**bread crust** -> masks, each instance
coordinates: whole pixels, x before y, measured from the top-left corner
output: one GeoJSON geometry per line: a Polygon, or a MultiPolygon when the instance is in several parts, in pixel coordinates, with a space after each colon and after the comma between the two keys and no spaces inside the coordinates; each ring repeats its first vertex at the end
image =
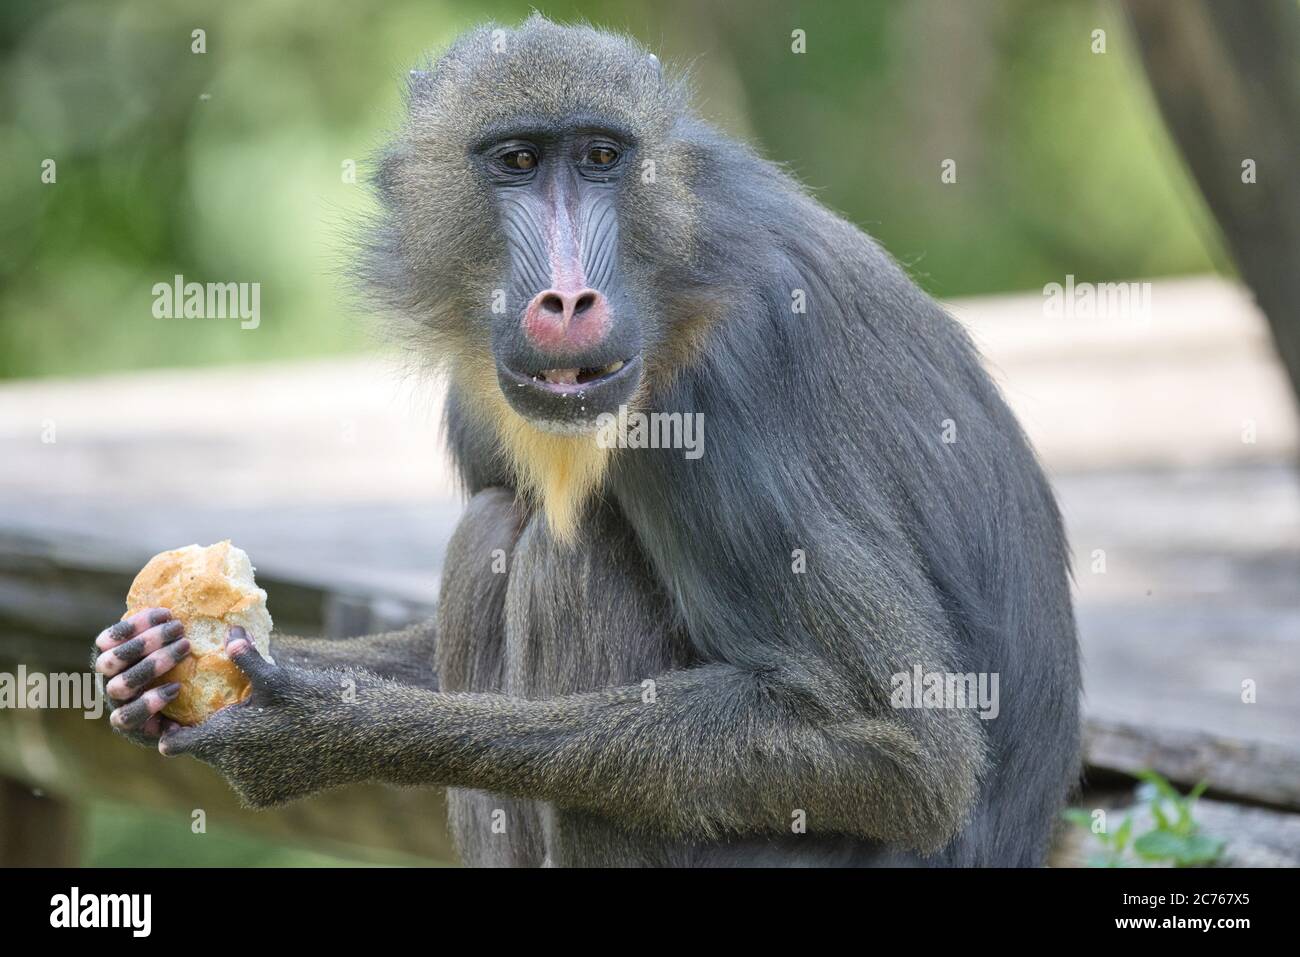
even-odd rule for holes
{"type": "Polygon", "coordinates": [[[224,652],[224,639],[232,625],[245,628],[258,651],[269,658],[269,640],[272,624],[266,605],[266,592],[256,586],[247,554],[227,540],[205,547],[192,545],[156,554],[139,572],[129,590],[123,619],[149,607],[163,607],[170,610],[174,619],[183,622],[192,653],[149,686],[181,682],[181,692],[161,713],[183,725],[199,724],[220,709],[246,699],[252,691],[248,679],[224,652]]]}

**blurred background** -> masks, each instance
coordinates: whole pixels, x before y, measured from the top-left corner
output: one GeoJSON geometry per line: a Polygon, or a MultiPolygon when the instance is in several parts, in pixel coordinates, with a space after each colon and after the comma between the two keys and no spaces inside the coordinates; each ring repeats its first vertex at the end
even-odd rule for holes
{"type": "MultiPolygon", "coordinates": [[[[531,4],[417,1],[373,5],[323,0],[259,3],[15,2],[4,4],[0,72],[0,165],[7,171],[0,216],[4,250],[0,374],[9,377],[336,353],[358,347],[337,281],[347,216],[365,209],[367,161],[397,120],[404,72],[469,26],[489,17],[511,22],[527,16],[531,4]],[[224,327],[150,322],[151,285],[174,274],[262,282],[265,325],[250,337],[224,327]],[[49,156],[57,160],[57,190],[25,175],[49,156]],[[207,31],[207,53],[191,53],[191,30],[207,31]],[[342,163],[358,163],[357,184],[343,181],[342,163]]],[[[693,68],[702,114],[786,164],[829,206],[875,234],[929,292],[944,297],[1040,287],[1069,273],[1088,281],[1231,271],[1197,192],[1165,134],[1117,9],[1088,2],[746,4],[618,1],[546,4],[553,19],[584,19],[635,34],[671,64],[693,68]],[[959,189],[940,189],[938,163],[949,156],[959,159],[959,189]],[[799,27],[811,38],[807,54],[792,55],[790,32],[799,27]],[[1090,32],[1107,29],[1107,54],[1089,53],[1090,32]]]]}
{"type": "MultiPolygon", "coordinates": [[[[672,66],[691,69],[700,113],[789,167],[824,203],[872,234],[971,329],[1056,480],[1074,545],[1093,730],[1095,780],[1149,766],[1186,785],[1211,776],[1211,795],[1255,823],[1255,861],[1277,862],[1300,849],[1297,696],[1300,633],[1295,391],[1280,355],[1294,357],[1300,207],[1294,183],[1297,137],[1296,2],[1230,4],[1011,0],[810,3],[598,0],[541,4],[541,13],[632,33],[672,66]],[[1150,282],[1150,312],[1064,321],[1044,315],[1044,287],[1072,283],[1150,282]],[[1244,158],[1258,161],[1258,182],[1243,182],[1244,158]],[[1243,680],[1260,684],[1259,700],[1244,702],[1243,680]],[[805,31],[806,52],[792,52],[793,30],[805,31]]],[[[95,630],[118,616],[130,576],[156,550],[229,537],[252,554],[278,624],[344,636],[425,613],[436,597],[437,559],[460,506],[437,444],[437,384],[403,381],[388,365],[345,286],[349,233],[368,211],[370,159],[398,120],[405,72],[466,28],[489,18],[514,24],[536,4],[418,0],[365,4],[332,0],[215,3],[9,0],[0,9],[0,504],[0,667],[81,668],[95,630]],[[261,283],[261,324],[155,319],[152,288],[179,273],[188,280],[261,283]]],[[[203,767],[174,768],[107,736],[102,722],[0,710],[0,862],[89,864],[318,863],[340,860],[448,860],[433,792],[348,791],[271,815],[245,815],[203,767]],[[212,810],[212,830],[195,839],[194,810],[212,810]]],[[[1219,826],[1246,834],[1239,816],[1219,826]]]]}

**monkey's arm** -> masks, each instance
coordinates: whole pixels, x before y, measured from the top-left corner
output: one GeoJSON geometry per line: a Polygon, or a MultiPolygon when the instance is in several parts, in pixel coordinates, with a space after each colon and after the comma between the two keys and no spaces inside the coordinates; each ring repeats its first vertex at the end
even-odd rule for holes
{"type": "Polygon", "coordinates": [[[317,639],[275,634],[271,639],[271,653],[276,662],[307,669],[346,668],[362,669],[406,685],[434,690],[438,687],[435,669],[436,621],[427,620],[393,632],[343,639],[317,639]]]}
{"type": "Polygon", "coordinates": [[[446,694],[411,688],[361,673],[304,671],[267,663],[246,643],[235,642],[229,652],[251,678],[255,692],[248,702],[222,710],[200,727],[173,729],[161,741],[163,754],[190,753],[218,768],[249,805],[269,806],[339,784],[364,780],[484,789],[600,813],[646,831],[701,838],[730,833],[788,833],[794,814],[805,811],[809,830],[849,833],[930,851],[941,847],[961,825],[975,795],[985,758],[979,721],[966,709],[930,709],[912,726],[890,715],[863,716],[825,674],[745,670],[730,665],[710,665],[657,676],[652,703],[641,685],[542,700],[517,699],[495,694],[446,694]]]}
{"type": "Polygon", "coordinates": [[[943,846],[964,821],[983,764],[982,737],[970,712],[939,717],[927,734],[917,734],[900,721],[857,714],[823,675],[748,671],[728,665],[709,665],[656,677],[652,704],[643,685],[547,700],[514,700],[497,695],[396,695],[382,706],[399,731],[374,742],[376,773],[397,784],[441,783],[494,791],[602,813],[647,830],[698,838],[728,833],[789,833],[795,811],[806,811],[809,830],[859,834],[928,851],[943,846]]]}

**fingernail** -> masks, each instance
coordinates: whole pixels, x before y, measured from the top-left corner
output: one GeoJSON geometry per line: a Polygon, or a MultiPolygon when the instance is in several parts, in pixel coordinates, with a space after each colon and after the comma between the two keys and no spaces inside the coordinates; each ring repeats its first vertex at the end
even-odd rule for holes
{"type": "Polygon", "coordinates": [[[191,642],[187,639],[181,638],[170,645],[171,653],[174,660],[178,660],[188,654],[191,648],[191,642]]]}
{"type": "Polygon", "coordinates": [[[184,626],[182,622],[178,621],[170,621],[164,628],[162,634],[165,643],[169,643],[180,637],[184,632],[184,626]]]}
{"type": "Polygon", "coordinates": [[[243,640],[247,640],[247,632],[240,626],[233,626],[230,630],[228,636],[228,641],[243,640]]]}
{"type": "Polygon", "coordinates": [[[161,686],[157,689],[161,696],[168,700],[174,699],[179,693],[181,689],[181,683],[177,682],[174,682],[161,686]]]}
{"type": "Polygon", "coordinates": [[[171,612],[167,609],[154,609],[150,614],[149,618],[150,624],[155,625],[161,624],[171,619],[171,612]]]}

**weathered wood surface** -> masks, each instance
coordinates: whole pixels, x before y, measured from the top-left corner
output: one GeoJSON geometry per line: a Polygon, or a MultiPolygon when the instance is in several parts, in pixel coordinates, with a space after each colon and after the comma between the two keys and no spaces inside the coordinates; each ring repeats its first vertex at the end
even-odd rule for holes
{"type": "MultiPolygon", "coordinates": [[[[1149,320],[1044,320],[1039,296],[1025,295],[955,304],[954,310],[972,329],[1054,478],[1073,545],[1089,719],[1095,728],[1141,727],[1160,743],[1208,734],[1229,742],[1227,756],[1268,745],[1280,748],[1275,774],[1239,778],[1266,801],[1290,807],[1300,773],[1294,754],[1300,739],[1300,485],[1295,468],[1297,420],[1259,317],[1238,288],[1216,279],[1155,283],[1149,320]],[[1255,681],[1256,702],[1242,702],[1242,681],[1255,681]]],[[[436,386],[398,379],[390,364],[370,358],[271,366],[143,372],[83,380],[0,384],[0,661],[84,668],[93,631],[120,614],[127,583],[147,558],[161,549],[229,537],[251,552],[279,629],[353,635],[427,614],[434,604],[442,554],[460,507],[439,442],[440,395],[436,386]]],[[[326,837],[444,857],[445,838],[409,841],[402,836],[438,792],[378,792],[401,800],[352,789],[271,816],[237,811],[219,782],[194,762],[166,762],[107,736],[102,722],[0,713],[0,771],[60,795],[119,794],[129,800],[147,800],[136,779],[175,790],[182,806],[212,806],[264,830],[326,837]],[[23,762],[21,740],[36,734],[56,763],[23,762]],[[139,774],[111,774],[114,754],[139,774]]],[[[1174,778],[1199,777],[1201,751],[1122,750],[1108,732],[1094,753],[1101,766],[1123,769],[1148,752],[1174,778]]],[[[1239,793],[1217,780],[1219,794],[1239,793]]]]}
{"type": "Polygon", "coordinates": [[[1085,664],[1086,707],[1095,716],[1149,727],[1204,731],[1241,739],[1300,745],[1300,590],[1300,482],[1290,462],[1162,471],[1078,473],[1058,477],[1056,484],[1075,556],[1076,605],[1085,664]],[[1243,702],[1243,682],[1254,682],[1255,703],[1243,702]],[[1104,551],[1105,573],[1093,571],[1096,550],[1104,551]]]}
{"type": "Polygon", "coordinates": [[[1143,317],[1046,318],[1041,294],[981,297],[952,303],[950,311],[969,328],[991,371],[1051,473],[1142,470],[1194,470],[1202,467],[1296,461],[1300,423],[1287,378],[1273,350],[1267,324],[1242,286],[1208,277],[1152,282],[1149,315],[1143,317]],[[1243,440],[1243,426],[1254,425],[1254,435],[1243,440]]]}
{"type": "Polygon", "coordinates": [[[1085,729],[1085,756],[1089,768],[1132,774],[1151,767],[1188,789],[1205,780],[1215,794],[1300,812],[1300,748],[1260,741],[1228,738],[1202,731],[1188,731],[1157,726],[1127,724],[1091,716],[1085,729]]]}

